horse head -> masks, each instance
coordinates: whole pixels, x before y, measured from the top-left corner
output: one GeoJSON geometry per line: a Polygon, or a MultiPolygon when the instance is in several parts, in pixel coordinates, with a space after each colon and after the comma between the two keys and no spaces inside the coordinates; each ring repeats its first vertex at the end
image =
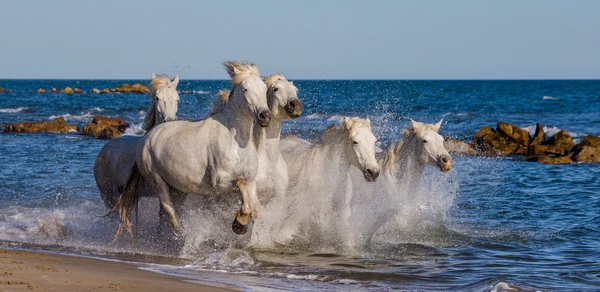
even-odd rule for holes
{"type": "Polygon", "coordinates": [[[153,72],[152,76],[152,80],[150,84],[152,100],[151,107],[147,114],[144,127],[147,131],[156,125],[165,122],[175,120],[178,109],[178,103],[180,99],[179,95],[177,91],[177,86],[179,82],[179,78],[178,73],[172,81],[167,75],[155,75],[153,72]]]}
{"type": "Polygon", "coordinates": [[[375,156],[375,144],[377,140],[372,132],[369,119],[343,117],[341,125],[343,130],[346,135],[345,146],[349,149],[348,153],[350,164],[359,168],[363,173],[366,180],[370,182],[375,182],[379,175],[380,169],[375,156]]]}
{"type": "Polygon", "coordinates": [[[281,120],[286,119],[291,119],[299,117],[302,113],[303,107],[301,102],[297,96],[298,89],[292,84],[294,83],[289,81],[282,75],[277,73],[269,76],[264,80],[268,88],[267,95],[267,101],[274,118],[281,120]]]}
{"type": "Polygon", "coordinates": [[[268,109],[266,97],[267,93],[267,88],[260,76],[257,66],[254,64],[245,62],[227,61],[224,65],[233,82],[233,88],[227,103],[236,108],[254,117],[260,126],[264,127],[268,126],[272,116],[272,112],[268,109]]]}
{"type": "Polygon", "coordinates": [[[442,172],[446,172],[452,169],[452,158],[444,146],[444,139],[438,132],[442,122],[441,119],[436,125],[417,122],[411,119],[412,126],[414,131],[414,142],[416,155],[424,165],[437,166],[442,172]]]}

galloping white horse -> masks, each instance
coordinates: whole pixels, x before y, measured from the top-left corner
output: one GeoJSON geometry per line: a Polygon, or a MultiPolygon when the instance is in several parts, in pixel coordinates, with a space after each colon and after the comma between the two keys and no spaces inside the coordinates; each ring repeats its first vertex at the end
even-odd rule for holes
{"type": "Polygon", "coordinates": [[[356,223],[356,239],[363,244],[370,242],[373,235],[388,219],[398,212],[398,203],[406,204],[417,191],[417,187],[421,181],[425,166],[431,166],[439,168],[443,173],[452,169],[452,158],[443,145],[444,139],[438,132],[442,123],[441,119],[437,124],[425,124],[411,120],[412,129],[407,130],[403,136],[386,151],[382,153],[379,162],[382,173],[379,181],[375,184],[365,184],[360,178],[358,173],[352,174],[352,192],[351,213],[353,218],[357,218],[356,223]],[[397,196],[405,196],[402,200],[397,196]]]}
{"type": "MultiPolygon", "coordinates": [[[[286,137],[281,142],[281,150],[288,168],[290,183],[283,213],[287,216],[282,222],[286,225],[281,229],[283,241],[289,241],[303,225],[312,225],[326,233],[339,232],[343,227],[339,224],[345,224],[349,213],[348,199],[346,187],[349,179],[348,175],[351,167],[356,167],[363,173],[364,179],[370,182],[375,182],[379,174],[380,168],[375,157],[375,147],[376,139],[371,130],[369,119],[343,117],[340,125],[333,125],[326,129],[319,139],[313,144],[296,137],[286,137]],[[307,202],[311,202],[309,208],[303,208],[307,202]]],[[[318,234],[320,230],[312,230],[318,234]]]]}
{"type": "MultiPolygon", "coordinates": [[[[267,102],[272,114],[272,119],[268,127],[261,127],[255,123],[253,131],[253,139],[258,152],[258,172],[256,177],[257,191],[263,204],[268,202],[275,196],[282,196],[286,191],[288,184],[288,169],[279,148],[281,131],[281,125],[284,120],[298,118],[302,112],[302,104],[297,95],[298,89],[281,74],[273,74],[264,79],[268,89],[267,94],[267,102]]],[[[218,93],[219,98],[217,104],[213,106],[213,113],[219,112],[227,102],[230,92],[225,90],[218,93]]]]}
{"type": "MultiPolygon", "coordinates": [[[[123,191],[132,168],[135,163],[138,145],[143,139],[143,137],[133,136],[123,136],[107,142],[100,151],[94,165],[94,175],[102,199],[106,207],[110,209],[114,207],[123,191]]],[[[167,75],[158,75],[152,74],[152,79],[150,84],[151,92],[151,104],[144,120],[144,130],[147,132],[157,125],[169,121],[175,120],[178,107],[179,97],[176,89],[179,82],[179,77],[177,74],[172,82],[167,75]]]]}
{"type": "Polygon", "coordinates": [[[161,222],[168,218],[176,234],[182,234],[182,228],[177,213],[186,194],[207,195],[230,194],[236,187],[241,194],[242,204],[232,227],[237,234],[246,233],[249,217],[256,219],[261,206],[256,193],[256,176],[258,168],[258,155],[252,139],[254,120],[262,127],[268,126],[272,115],[267,106],[267,87],[260,77],[258,69],[254,64],[238,62],[224,62],[226,69],[233,81],[233,87],[229,100],[222,111],[218,112],[204,120],[196,122],[178,121],[161,124],[147,133],[137,152],[137,160],[119,203],[121,218],[121,222],[115,238],[119,236],[126,227],[131,234],[131,229],[128,214],[137,203],[140,195],[140,187],[145,180],[153,187],[162,207],[161,222]]]}

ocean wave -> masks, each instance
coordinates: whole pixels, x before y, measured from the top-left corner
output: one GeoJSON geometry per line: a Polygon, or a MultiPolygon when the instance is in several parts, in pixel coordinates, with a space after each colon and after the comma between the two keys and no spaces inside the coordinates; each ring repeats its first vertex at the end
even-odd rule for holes
{"type": "Polygon", "coordinates": [[[343,116],[339,115],[334,115],[327,119],[327,121],[340,122],[341,122],[343,116]]]}
{"type": "Polygon", "coordinates": [[[78,115],[65,114],[61,115],[52,115],[48,117],[49,120],[53,120],[61,116],[66,120],[64,121],[84,122],[91,122],[94,116],[95,115],[90,112],[89,112],[78,115]]]}
{"type": "Polygon", "coordinates": [[[29,109],[28,107],[19,107],[17,108],[0,108],[0,113],[15,113],[22,112],[29,109]]]}
{"type": "Polygon", "coordinates": [[[543,98],[541,99],[546,100],[560,100],[560,98],[558,98],[550,96],[543,96],[543,98]]]}
{"type": "Polygon", "coordinates": [[[105,112],[106,110],[106,109],[98,107],[95,107],[91,109],[91,111],[100,112],[105,112]]]}
{"type": "Polygon", "coordinates": [[[320,119],[325,119],[327,116],[325,114],[317,113],[312,113],[314,114],[307,115],[306,118],[311,120],[320,119]]]}
{"type": "Polygon", "coordinates": [[[140,136],[144,135],[145,131],[143,128],[143,123],[138,123],[136,124],[131,124],[129,128],[126,129],[123,135],[126,136],[140,136]]]}
{"type": "MultiPolygon", "coordinates": [[[[542,127],[547,138],[548,138],[554,135],[563,129],[560,128],[555,126],[550,127],[546,126],[542,126],[542,127]]],[[[576,143],[580,142],[584,137],[588,135],[589,134],[567,131],[574,141],[576,143]]],[[[535,135],[536,125],[531,125],[522,128],[527,131],[532,135],[535,135]]]]}
{"type": "Polygon", "coordinates": [[[443,113],[442,117],[452,116],[465,117],[473,117],[478,115],[476,113],[468,112],[455,113],[453,112],[448,112],[444,114],[443,113]]]}

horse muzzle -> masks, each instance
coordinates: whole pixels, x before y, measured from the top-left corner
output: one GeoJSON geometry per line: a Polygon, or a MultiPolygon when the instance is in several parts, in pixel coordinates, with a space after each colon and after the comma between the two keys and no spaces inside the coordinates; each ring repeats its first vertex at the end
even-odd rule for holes
{"type": "Polygon", "coordinates": [[[285,107],[285,110],[291,118],[298,118],[302,114],[303,106],[301,101],[296,99],[297,100],[292,100],[287,103],[285,107]]]}
{"type": "Polygon", "coordinates": [[[365,178],[368,182],[376,182],[377,179],[379,175],[379,170],[365,169],[363,172],[363,174],[365,178]]]}
{"type": "Polygon", "coordinates": [[[268,126],[270,122],[272,117],[272,113],[268,110],[263,110],[258,113],[256,118],[259,125],[263,127],[267,127],[268,126]]]}
{"type": "Polygon", "coordinates": [[[438,164],[440,171],[441,171],[445,173],[451,170],[453,162],[452,157],[448,156],[443,156],[439,159],[438,164]]]}

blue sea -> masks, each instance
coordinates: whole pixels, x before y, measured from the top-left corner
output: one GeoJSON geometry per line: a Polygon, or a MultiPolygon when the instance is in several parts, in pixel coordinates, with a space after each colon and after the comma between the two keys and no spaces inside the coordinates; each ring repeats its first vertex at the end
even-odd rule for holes
{"type": "MultiPolygon", "coordinates": [[[[365,250],[325,250],[317,243],[299,248],[289,247],[256,248],[235,242],[230,245],[218,241],[221,236],[210,232],[210,221],[197,221],[182,246],[174,250],[152,239],[157,202],[147,198],[141,205],[150,211],[140,213],[140,243],[133,247],[125,240],[114,246],[108,246],[117,225],[117,218],[97,216],[106,213],[93,177],[93,165],[97,154],[106,141],[74,133],[62,134],[0,134],[0,240],[2,245],[135,262],[151,271],[261,291],[297,290],[312,291],[414,290],[423,291],[600,291],[600,164],[545,165],[505,158],[454,155],[454,169],[445,175],[428,168],[423,179],[426,195],[412,205],[400,207],[395,219],[402,223],[402,231],[381,235],[386,239],[365,250]]],[[[490,81],[294,80],[305,108],[302,117],[285,123],[282,132],[312,139],[343,115],[369,117],[380,148],[387,148],[410,125],[409,118],[428,123],[443,120],[440,134],[469,141],[478,129],[502,121],[533,131],[536,123],[541,123],[549,135],[564,128],[577,142],[587,135],[600,135],[600,80],[490,81]]],[[[127,135],[142,135],[141,125],[150,100],[149,95],[123,94],[90,94],[92,88],[112,88],[128,82],[148,84],[149,80],[0,80],[0,87],[12,89],[13,93],[0,93],[0,124],[28,121],[48,121],[58,116],[81,127],[97,115],[123,118],[132,125],[127,135]],[[87,94],[37,93],[37,88],[79,87],[87,94]]],[[[210,103],[216,92],[231,87],[227,80],[182,80],[177,87],[180,91],[179,119],[198,120],[208,116],[210,103]]]]}

